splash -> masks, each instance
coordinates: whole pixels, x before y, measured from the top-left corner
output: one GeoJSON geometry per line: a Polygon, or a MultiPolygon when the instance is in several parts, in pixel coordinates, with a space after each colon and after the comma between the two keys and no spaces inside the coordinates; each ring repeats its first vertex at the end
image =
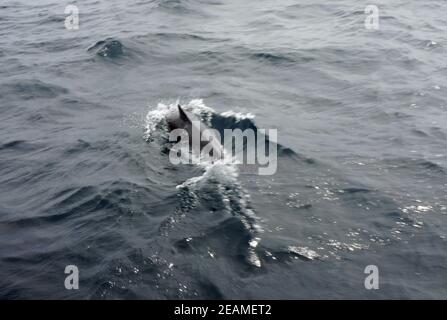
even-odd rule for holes
{"type": "Polygon", "coordinates": [[[251,120],[254,119],[255,116],[253,114],[249,113],[245,114],[240,112],[234,112],[233,110],[229,110],[229,111],[222,112],[220,115],[223,117],[229,118],[232,117],[239,121],[247,119],[251,120]]]}
{"type": "MultiPolygon", "coordinates": [[[[229,214],[238,218],[250,235],[250,238],[246,244],[246,259],[249,264],[261,268],[261,261],[256,253],[256,249],[261,239],[259,235],[263,232],[259,219],[251,208],[250,203],[250,197],[238,181],[239,173],[238,169],[228,154],[224,152],[224,158],[217,161],[212,161],[205,159],[195,159],[194,163],[202,169],[203,173],[199,176],[193,177],[176,186],[180,200],[180,204],[174,215],[168,219],[167,224],[172,226],[200,203],[204,206],[217,206],[229,214]]],[[[168,139],[169,131],[166,118],[177,106],[179,102],[174,103],[159,103],[156,108],[148,112],[146,119],[144,137],[148,142],[152,142],[158,138],[162,138],[159,142],[164,145],[169,144],[168,139]]],[[[222,113],[218,115],[215,110],[205,105],[202,99],[194,99],[186,104],[182,104],[183,108],[196,116],[205,124],[211,128],[214,117],[224,118],[234,124],[243,119],[254,119],[252,114],[235,113],[231,111],[222,113]]],[[[201,156],[188,151],[190,157],[197,158],[201,156]]],[[[187,152],[181,152],[181,154],[187,154],[187,152]]]]}
{"type": "MultiPolygon", "coordinates": [[[[214,118],[221,118],[236,123],[243,120],[253,120],[255,116],[250,113],[246,114],[232,111],[232,110],[223,112],[219,114],[212,108],[204,104],[203,99],[193,99],[188,103],[182,105],[182,107],[189,112],[193,113],[196,116],[205,124],[210,127],[212,127],[212,122],[214,118]]],[[[160,131],[164,132],[167,137],[168,132],[166,119],[169,113],[176,110],[179,100],[173,103],[158,103],[157,107],[150,110],[146,116],[144,136],[146,140],[151,141],[154,135],[158,134],[160,131]]]]}

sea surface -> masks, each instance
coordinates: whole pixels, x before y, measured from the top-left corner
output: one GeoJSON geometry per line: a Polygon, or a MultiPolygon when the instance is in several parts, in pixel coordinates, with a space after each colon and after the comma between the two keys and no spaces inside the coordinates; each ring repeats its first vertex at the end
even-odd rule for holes
{"type": "Polygon", "coordinates": [[[365,28],[367,1],[205,0],[102,1],[2,0],[0,8],[0,299],[436,299],[447,298],[447,4],[446,0],[423,1],[375,0],[379,13],[379,30],[365,28]],[[173,165],[169,160],[165,114],[179,103],[216,129],[235,128],[278,129],[278,166],[276,174],[262,176],[243,166],[218,163],[173,165]],[[365,267],[372,265],[379,269],[379,289],[365,289],[365,267]],[[67,290],[64,285],[68,264],[79,269],[79,290],[67,290]],[[67,4],[79,8],[79,30],[68,30],[65,25],[67,4]]]}

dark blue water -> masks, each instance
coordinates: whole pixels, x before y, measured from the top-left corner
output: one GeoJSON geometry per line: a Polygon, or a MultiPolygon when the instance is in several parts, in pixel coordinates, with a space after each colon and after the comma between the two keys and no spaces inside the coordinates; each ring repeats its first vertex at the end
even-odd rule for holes
{"type": "Polygon", "coordinates": [[[54,298],[109,299],[314,298],[445,298],[447,294],[447,34],[446,1],[375,1],[380,10],[380,30],[367,30],[364,26],[366,1],[206,1],[202,0],[112,1],[73,1],[79,8],[80,30],[67,30],[64,25],[66,3],[54,0],[6,1],[0,7],[0,297],[4,299],[54,298]],[[278,128],[278,170],[274,176],[259,176],[252,170],[231,166],[172,165],[169,161],[164,116],[178,101],[217,128],[278,128]],[[66,265],[77,265],[80,275],[79,291],[64,289],[66,265]],[[365,290],[365,266],[379,267],[380,289],[365,290]]]}

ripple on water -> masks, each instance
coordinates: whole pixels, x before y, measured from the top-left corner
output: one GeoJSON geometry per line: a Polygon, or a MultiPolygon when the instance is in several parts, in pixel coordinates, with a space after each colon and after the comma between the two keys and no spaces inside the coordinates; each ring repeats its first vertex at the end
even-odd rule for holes
{"type": "Polygon", "coordinates": [[[124,55],[124,47],[121,42],[112,38],[107,38],[107,39],[99,41],[94,45],[88,49],[89,52],[93,52],[97,55],[104,58],[112,58],[110,59],[118,58],[124,55]]]}

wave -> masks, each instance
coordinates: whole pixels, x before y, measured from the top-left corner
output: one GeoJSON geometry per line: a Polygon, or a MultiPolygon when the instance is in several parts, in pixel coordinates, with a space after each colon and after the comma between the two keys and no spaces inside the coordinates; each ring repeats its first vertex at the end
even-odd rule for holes
{"type": "Polygon", "coordinates": [[[276,54],[264,52],[258,52],[260,53],[255,53],[251,55],[251,59],[266,61],[273,64],[280,64],[284,63],[289,64],[297,63],[298,62],[294,59],[285,55],[281,54],[276,54]]]}
{"type": "Polygon", "coordinates": [[[27,79],[29,80],[24,80],[7,83],[2,85],[2,92],[0,95],[1,98],[4,95],[9,96],[9,95],[14,97],[18,96],[26,100],[40,98],[54,98],[61,95],[67,94],[69,91],[65,88],[60,86],[47,83],[41,81],[36,79],[27,79]]]}
{"type": "Polygon", "coordinates": [[[89,52],[93,52],[97,55],[101,57],[114,59],[120,57],[124,55],[124,48],[123,44],[119,41],[115,39],[111,38],[107,38],[104,40],[98,41],[96,44],[86,50],[89,52]]]}
{"type": "Polygon", "coordinates": [[[412,169],[425,170],[421,172],[436,174],[440,174],[444,175],[447,173],[447,169],[440,164],[435,162],[428,159],[420,158],[399,157],[397,158],[385,159],[384,162],[396,168],[407,169],[412,169]]]}

